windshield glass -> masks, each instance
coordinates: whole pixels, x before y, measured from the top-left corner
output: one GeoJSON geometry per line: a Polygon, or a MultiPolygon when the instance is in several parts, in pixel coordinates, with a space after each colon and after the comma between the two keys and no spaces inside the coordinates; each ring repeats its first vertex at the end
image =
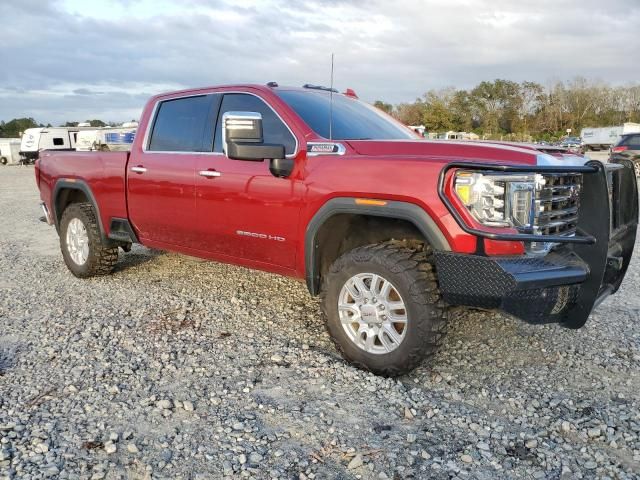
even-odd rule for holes
{"type": "MultiPolygon", "coordinates": [[[[333,94],[332,131],[332,140],[370,140],[416,139],[415,135],[401,124],[388,117],[374,107],[358,100],[341,94],[333,94]]],[[[329,138],[330,96],[328,92],[318,91],[278,90],[277,94],[300,116],[307,125],[319,135],[325,138],[329,138]]]]}

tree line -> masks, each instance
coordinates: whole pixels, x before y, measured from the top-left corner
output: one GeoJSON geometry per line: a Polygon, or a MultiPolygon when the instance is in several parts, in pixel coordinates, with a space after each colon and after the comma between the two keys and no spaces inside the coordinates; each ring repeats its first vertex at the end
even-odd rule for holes
{"type": "MultiPolygon", "coordinates": [[[[45,127],[52,127],[52,124],[44,124],[36,122],[33,118],[29,117],[23,118],[16,118],[7,122],[3,121],[0,121],[0,138],[20,138],[21,134],[28,128],[45,127]]],[[[91,127],[95,127],[118,126],[118,123],[110,122],[105,122],[98,119],[87,120],[91,127]]],[[[64,127],[77,127],[80,122],[67,122],[59,126],[64,127]]]]}
{"type": "Polygon", "coordinates": [[[424,125],[428,133],[441,133],[449,131],[473,132],[486,139],[521,140],[556,140],[567,135],[567,129],[571,129],[571,135],[579,136],[581,128],[620,125],[625,122],[640,122],[640,83],[623,86],[612,86],[604,82],[592,81],[578,77],[570,81],[559,81],[546,86],[533,82],[517,82],[501,79],[481,82],[472,89],[466,90],[451,87],[439,90],[431,90],[413,102],[394,105],[378,100],[373,104],[407,125],[424,125]]]}

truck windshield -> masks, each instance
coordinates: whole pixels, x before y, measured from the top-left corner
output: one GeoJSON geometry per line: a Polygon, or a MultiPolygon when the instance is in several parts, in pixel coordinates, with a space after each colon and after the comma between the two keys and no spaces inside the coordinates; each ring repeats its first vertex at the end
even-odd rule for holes
{"type": "MultiPolygon", "coordinates": [[[[374,107],[358,100],[341,94],[333,94],[332,128],[331,137],[335,140],[379,140],[416,139],[415,135],[407,128],[379,111],[374,107]]],[[[277,90],[277,94],[294,110],[311,129],[324,138],[329,138],[330,98],[329,92],[319,91],[277,90]]]]}

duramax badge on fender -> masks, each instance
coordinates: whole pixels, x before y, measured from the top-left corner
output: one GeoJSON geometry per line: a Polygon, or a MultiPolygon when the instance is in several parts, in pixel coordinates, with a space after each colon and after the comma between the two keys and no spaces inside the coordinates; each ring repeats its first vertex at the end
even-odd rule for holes
{"type": "Polygon", "coordinates": [[[638,218],[638,193],[633,167],[627,159],[605,165],[556,147],[482,142],[426,141],[382,112],[359,100],[351,89],[344,95],[321,86],[281,87],[272,82],[267,85],[242,85],[193,89],[154,96],[145,107],[131,152],[42,152],[35,169],[46,220],[58,230],[64,262],[76,277],[109,274],[118,258],[118,248],[128,251],[133,243],[256,268],[305,280],[311,295],[320,295],[329,333],[343,356],[355,365],[383,375],[399,375],[412,369],[435,353],[445,334],[448,307],[456,305],[499,309],[533,324],[555,322],[570,328],[582,327],[597,304],[620,287],[633,252],[638,218]]]}

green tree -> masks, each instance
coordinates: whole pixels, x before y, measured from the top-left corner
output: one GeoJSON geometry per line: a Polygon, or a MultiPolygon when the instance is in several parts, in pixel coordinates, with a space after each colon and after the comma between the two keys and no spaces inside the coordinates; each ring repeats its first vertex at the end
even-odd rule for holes
{"type": "Polygon", "coordinates": [[[393,113],[393,105],[389,103],[386,103],[380,100],[376,100],[373,105],[377,108],[385,112],[390,115],[393,113]]]}
{"type": "Polygon", "coordinates": [[[33,128],[39,126],[37,122],[32,118],[21,118],[13,119],[5,123],[3,121],[0,125],[0,137],[9,138],[17,138],[21,136],[22,132],[28,128],[33,128]]]}
{"type": "Polygon", "coordinates": [[[450,90],[445,90],[437,91],[431,90],[424,95],[424,110],[422,116],[422,122],[428,132],[438,132],[451,130],[453,126],[452,112],[450,106],[452,94],[450,90]]]}
{"type": "Polygon", "coordinates": [[[420,125],[422,121],[425,107],[424,103],[419,98],[413,103],[403,103],[398,105],[394,110],[394,115],[398,120],[406,125],[420,125]]]}
{"type": "Polygon", "coordinates": [[[98,119],[93,119],[95,120],[87,120],[86,122],[90,124],[91,127],[104,127],[108,124],[103,121],[98,119]]]}
{"type": "Polygon", "coordinates": [[[470,92],[472,101],[478,110],[485,132],[491,135],[499,133],[501,129],[510,134],[513,128],[513,121],[520,106],[521,100],[519,83],[507,80],[497,79],[493,82],[483,81],[470,92]]]}

